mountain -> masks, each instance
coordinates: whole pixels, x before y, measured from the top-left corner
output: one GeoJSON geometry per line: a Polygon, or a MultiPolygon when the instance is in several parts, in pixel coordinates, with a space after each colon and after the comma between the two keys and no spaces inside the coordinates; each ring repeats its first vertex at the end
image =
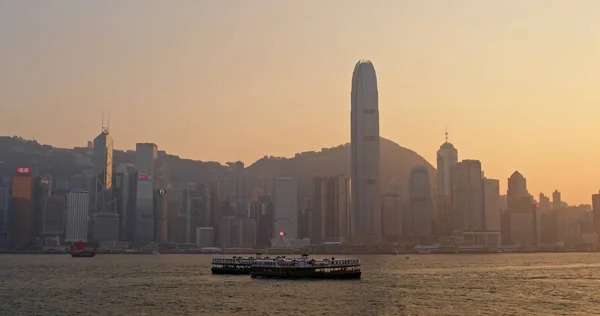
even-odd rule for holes
{"type": "MultiPolygon", "coordinates": [[[[313,177],[322,176],[350,175],[350,144],[345,144],[331,148],[325,148],[318,152],[305,152],[297,154],[293,158],[269,157],[265,156],[246,168],[249,179],[250,188],[258,186],[261,179],[271,179],[276,176],[289,176],[298,179],[300,198],[311,192],[313,177]]],[[[53,178],[70,177],[91,168],[90,150],[86,148],[61,149],[16,137],[0,137],[0,174],[11,174],[17,167],[30,167],[37,175],[52,174],[53,178]]],[[[435,189],[436,170],[423,158],[413,151],[381,137],[381,179],[383,193],[391,189],[392,183],[396,184],[403,199],[408,196],[408,181],[412,166],[425,165],[430,173],[431,186],[435,189]]],[[[182,158],[159,151],[159,164],[167,163],[170,181],[177,183],[186,183],[190,182],[207,183],[227,174],[228,167],[216,162],[205,162],[182,158]]],[[[135,152],[115,150],[113,154],[113,163],[115,168],[121,163],[128,162],[135,163],[135,152]]]]}
{"type": "MultiPolygon", "coordinates": [[[[247,168],[249,176],[254,178],[253,181],[260,177],[272,178],[274,176],[288,176],[297,179],[299,183],[300,196],[308,194],[311,189],[314,177],[321,176],[350,175],[350,143],[331,148],[325,148],[318,152],[311,151],[297,154],[292,158],[270,157],[264,157],[247,168]]],[[[435,191],[436,177],[436,171],[431,164],[415,152],[399,145],[388,139],[381,138],[380,144],[381,158],[381,176],[382,192],[388,192],[394,184],[398,185],[398,190],[403,200],[408,196],[408,181],[412,167],[425,165],[429,172],[431,184],[435,191]]]]}

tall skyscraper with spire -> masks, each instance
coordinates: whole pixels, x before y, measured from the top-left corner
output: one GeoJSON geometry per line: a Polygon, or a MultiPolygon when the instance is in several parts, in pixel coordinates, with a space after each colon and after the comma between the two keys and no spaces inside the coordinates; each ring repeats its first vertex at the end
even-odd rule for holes
{"type": "Polygon", "coordinates": [[[445,141],[437,152],[437,192],[439,196],[452,196],[452,190],[451,171],[452,167],[458,163],[458,155],[457,151],[453,145],[448,140],[448,133],[446,129],[445,137],[446,135],[445,141]]]}
{"type": "Polygon", "coordinates": [[[355,66],[352,79],[351,100],[351,169],[352,201],[353,215],[351,224],[353,237],[355,241],[369,242],[378,241],[381,235],[381,218],[379,193],[380,159],[379,119],[378,102],[377,76],[372,62],[368,60],[360,60],[355,66]]]}
{"type": "Polygon", "coordinates": [[[458,162],[458,153],[454,146],[448,142],[448,133],[446,129],[445,137],[445,141],[437,152],[437,208],[436,213],[434,216],[435,220],[436,234],[439,236],[447,236],[451,234],[453,230],[452,217],[453,195],[453,183],[451,178],[452,170],[458,162]]]}
{"type": "Polygon", "coordinates": [[[113,195],[113,140],[109,132],[109,127],[102,126],[102,131],[94,140],[93,158],[92,158],[94,174],[93,193],[92,204],[91,240],[98,241],[112,241],[119,240],[119,217],[116,211],[116,201],[113,195]]]}

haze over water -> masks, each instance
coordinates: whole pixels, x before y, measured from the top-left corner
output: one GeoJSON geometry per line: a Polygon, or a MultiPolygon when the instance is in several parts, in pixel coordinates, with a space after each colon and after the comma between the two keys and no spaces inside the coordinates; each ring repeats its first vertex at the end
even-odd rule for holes
{"type": "Polygon", "coordinates": [[[70,315],[95,313],[99,315],[395,315],[586,315],[597,313],[600,300],[600,253],[565,253],[559,254],[430,255],[412,255],[408,260],[403,256],[361,256],[364,277],[359,281],[297,281],[252,279],[248,276],[213,276],[210,272],[210,255],[100,255],[93,259],[73,259],[66,255],[2,255],[0,274],[0,315],[70,315]]]}

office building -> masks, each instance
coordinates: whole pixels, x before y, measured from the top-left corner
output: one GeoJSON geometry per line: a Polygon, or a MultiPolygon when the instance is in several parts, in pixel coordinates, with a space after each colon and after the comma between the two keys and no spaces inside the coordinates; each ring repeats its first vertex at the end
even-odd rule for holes
{"type": "Polygon", "coordinates": [[[154,241],[158,243],[168,243],[168,228],[167,224],[168,210],[168,195],[166,189],[160,189],[156,191],[154,205],[154,241]]]}
{"type": "Polygon", "coordinates": [[[91,234],[94,241],[114,241],[119,239],[119,217],[116,211],[117,206],[116,201],[113,195],[113,141],[108,128],[103,127],[102,131],[94,140],[93,155],[92,159],[93,167],[92,202],[91,234]]]}
{"type": "Polygon", "coordinates": [[[367,60],[360,60],[355,66],[352,78],[351,103],[351,148],[352,210],[353,214],[351,222],[352,226],[352,234],[355,241],[364,242],[378,242],[381,236],[381,222],[379,189],[380,161],[379,114],[378,105],[377,77],[373,64],[367,60]]]}
{"type": "Polygon", "coordinates": [[[400,240],[402,236],[402,211],[400,197],[397,193],[386,193],[382,198],[381,206],[382,212],[382,236],[385,241],[392,242],[396,242],[400,240]]]}
{"type": "Polygon", "coordinates": [[[65,240],[68,241],[75,242],[80,241],[87,242],[88,236],[89,204],[90,205],[89,199],[90,195],[88,191],[80,190],[70,190],[66,196],[66,205],[67,209],[66,214],[66,221],[65,240]]]}
{"type": "Polygon", "coordinates": [[[334,241],[349,240],[351,229],[350,223],[351,217],[351,183],[350,178],[343,176],[337,176],[335,177],[321,177],[315,178],[314,185],[313,206],[311,210],[310,234],[309,237],[313,243],[319,243],[325,241],[334,241]]]}
{"type": "Polygon", "coordinates": [[[452,213],[453,201],[452,196],[442,196],[438,195],[437,209],[437,213],[435,219],[435,234],[440,237],[447,237],[452,235],[453,231],[453,222],[452,213]]]}
{"type": "Polygon", "coordinates": [[[45,196],[44,199],[43,214],[41,236],[47,238],[55,237],[64,238],[66,222],[65,224],[66,214],[66,202],[64,196],[45,196]]]}
{"type": "Polygon", "coordinates": [[[292,178],[280,177],[275,180],[274,187],[274,209],[273,238],[282,235],[292,240],[297,239],[298,235],[298,185],[296,180],[292,178]]]}
{"type": "Polygon", "coordinates": [[[256,223],[254,219],[248,218],[237,217],[231,221],[230,242],[228,246],[232,247],[245,248],[251,248],[255,246],[256,242],[256,223]]]}
{"type": "Polygon", "coordinates": [[[201,227],[212,227],[213,222],[211,216],[212,215],[210,189],[207,185],[188,185],[184,196],[186,217],[188,221],[188,243],[192,243],[196,241],[196,228],[201,227]]]}
{"type": "Polygon", "coordinates": [[[214,233],[215,233],[212,227],[197,227],[196,230],[196,241],[195,243],[197,248],[214,247],[214,233]]]}
{"type": "Polygon", "coordinates": [[[483,187],[481,165],[480,161],[476,160],[463,160],[454,167],[452,178],[454,189],[454,195],[453,200],[454,204],[452,212],[453,212],[454,231],[465,232],[480,232],[484,231],[484,218],[483,187]]]}
{"type": "Polygon", "coordinates": [[[408,232],[408,236],[413,240],[425,240],[431,238],[433,234],[433,229],[434,211],[431,199],[431,190],[428,171],[425,166],[417,166],[412,169],[409,180],[409,215],[407,219],[409,223],[408,232]]]}
{"type": "Polygon", "coordinates": [[[593,222],[594,232],[599,235],[600,235],[600,193],[598,194],[593,194],[592,197],[592,202],[593,222]]]}
{"type": "Polygon", "coordinates": [[[117,168],[114,182],[117,207],[117,213],[119,217],[119,239],[123,241],[130,241],[134,240],[135,221],[136,209],[138,174],[137,168],[133,164],[127,163],[122,163],[117,168]]]}
{"type": "Polygon", "coordinates": [[[503,227],[502,236],[503,244],[527,246],[537,246],[538,242],[538,238],[541,238],[541,231],[539,237],[537,232],[538,228],[537,221],[538,213],[536,204],[527,189],[526,179],[520,172],[515,171],[508,180],[507,201],[507,210],[506,214],[507,218],[503,227]]]}
{"type": "Polygon", "coordinates": [[[157,145],[150,143],[138,143],[136,146],[136,153],[138,174],[137,189],[136,212],[134,228],[133,244],[137,246],[144,246],[153,241],[154,241],[154,194],[157,188],[155,177],[157,173],[158,163],[157,165],[158,152],[157,145]]]}
{"type": "Polygon", "coordinates": [[[257,209],[258,209],[256,217],[257,231],[257,245],[261,247],[267,247],[271,245],[270,242],[274,235],[273,228],[274,214],[273,205],[270,195],[263,195],[258,198],[257,204],[257,209]]]}
{"type": "Polygon", "coordinates": [[[483,188],[484,218],[486,237],[485,246],[498,246],[501,242],[501,212],[502,206],[500,197],[499,180],[484,178],[483,181],[483,188]]]}
{"type": "Polygon", "coordinates": [[[448,134],[446,131],[446,141],[442,144],[437,152],[437,192],[438,196],[452,196],[452,181],[451,179],[452,169],[458,162],[458,155],[457,151],[453,145],[448,142],[448,134]]]}
{"type": "Polygon", "coordinates": [[[22,248],[34,240],[36,233],[34,230],[34,197],[33,192],[34,182],[29,168],[18,168],[13,177],[12,183],[11,216],[11,230],[9,234],[9,244],[13,247],[22,248]]]}
{"type": "Polygon", "coordinates": [[[0,186],[0,248],[4,248],[4,247],[8,246],[8,236],[10,229],[10,212],[9,208],[11,196],[10,195],[10,191],[9,187],[5,186],[0,186]]]}

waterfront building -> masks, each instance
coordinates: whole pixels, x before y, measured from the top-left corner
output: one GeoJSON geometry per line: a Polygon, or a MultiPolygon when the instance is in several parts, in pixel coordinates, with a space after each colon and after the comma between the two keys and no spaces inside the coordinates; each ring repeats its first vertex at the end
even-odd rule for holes
{"type": "Polygon", "coordinates": [[[295,179],[286,177],[280,177],[275,180],[274,187],[274,207],[273,238],[278,237],[281,233],[289,239],[295,240],[298,236],[298,184],[295,179]]]}
{"type": "Polygon", "coordinates": [[[89,199],[90,195],[88,191],[82,190],[70,190],[66,196],[66,205],[67,209],[66,216],[66,223],[65,240],[68,241],[75,242],[80,241],[87,242],[88,236],[89,204],[90,205],[89,199]]]}

